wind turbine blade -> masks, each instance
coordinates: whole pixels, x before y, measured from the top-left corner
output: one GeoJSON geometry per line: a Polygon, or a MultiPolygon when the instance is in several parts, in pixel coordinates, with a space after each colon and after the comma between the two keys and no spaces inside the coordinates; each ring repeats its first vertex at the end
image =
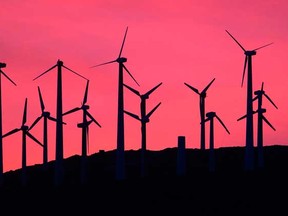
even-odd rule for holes
{"type": "Polygon", "coordinates": [[[57,67],[57,64],[55,65],[41,74],[32,80],[35,80],[42,76],[43,75],[56,67],[57,67]]]}
{"type": "Polygon", "coordinates": [[[126,27],[126,29],[123,41],[121,47],[120,52],[118,58],[122,57],[121,56],[124,45],[125,42],[128,29],[128,27],[126,27]]]}
{"type": "Polygon", "coordinates": [[[42,112],[44,112],[45,108],[43,100],[40,89],[39,85],[38,87],[38,91],[40,103],[42,112]]]}
{"type": "Polygon", "coordinates": [[[86,113],[91,120],[95,123],[101,128],[101,126],[94,118],[86,109],[86,113]]]}
{"type": "MultiPolygon", "coordinates": [[[[204,123],[210,120],[210,118],[206,118],[204,121],[204,123]]],[[[202,121],[199,123],[202,124],[202,121]]]]}
{"type": "Polygon", "coordinates": [[[88,80],[88,79],[76,72],[72,70],[64,65],[62,66],[71,72],[86,80],[88,80]]]}
{"type": "Polygon", "coordinates": [[[13,79],[10,79],[0,68],[0,73],[1,73],[11,82],[16,86],[16,83],[11,80],[13,79]]]}
{"type": "Polygon", "coordinates": [[[22,124],[23,125],[26,123],[27,119],[27,97],[25,100],[24,111],[23,115],[22,124]]]}
{"type": "Polygon", "coordinates": [[[26,131],[26,135],[29,137],[38,144],[43,147],[43,144],[34,137],[30,132],[26,131]]]}
{"type": "Polygon", "coordinates": [[[245,59],[243,73],[242,78],[241,87],[243,87],[244,80],[246,69],[248,58],[249,57],[245,56],[245,59]]]}
{"type": "Polygon", "coordinates": [[[256,100],[260,97],[258,95],[256,96],[251,100],[254,101],[256,100]]]}
{"type": "Polygon", "coordinates": [[[29,129],[30,130],[38,123],[43,116],[42,115],[38,117],[32,124],[29,129]]]}
{"type": "Polygon", "coordinates": [[[231,35],[233,34],[231,34],[226,30],[225,30],[232,38],[241,48],[244,52],[246,51],[242,45],[231,35]]]}
{"type": "Polygon", "coordinates": [[[15,129],[14,129],[10,131],[3,135],[2,134],[2,138],[3,138],[10,135],[15,133],[21,130],[22,129],[17,129],[19,128],[15,129]]]}
{"type": "Polygon", "coordinates": [[[247,115],[245,115],[241,117],[236,120],[239,121],[247,117],[247,115]]]}
{"type": "Polygon", "coordinates": [[[72,109],[62,114],[63,116],[80,110],[82,109],[78,107],[73,109],[72,109]]]}
{"type": "Polygon", "coordinates": [[[229,130],[227,128],[221,119],[216,115],[215,117],[216,117],[223,127],[224,127],[228,134],[230,134],[229,130]]]}
{"type": "Polygon", "coordinates": [[[111,61],[103,63],[90,67],[91,68],[92,68],[104,65],[116,62],[118,61],[114,60],[112,61],[111,61]]]}
{"type": "MultiPolygon", "coordinates": [[[[52,121],[58,122],[57,121],[57,119],[50,116],[47,117],[47,118],[52,121]]],[[[66,123],[65,122],[65,124],[66,124],[66,123]]]]}
{"type": "Polygon", "coordinates": [[[141,121],[141,119],[140,119],[138,115],[137,117],[137,115],[130,112],[124,110],[124,114],[125,113],[130,116],[136,119],[141,121]]]}
{"type": "Polygon", "coordinates": [[[130,76],[135,82],[139,87],[140,85],[139,84],[129,71],[123,63],[122,65],[123,67],[127,72],[130,76]]]}
{"type": "Polygon", "coordinates": [[[262,82],[261,89],[262,92],[264,88],[264,82],[262,82]]]}
{"type": "Polygon", "coordinates": [[[123,83],[123,85],[127,88],[132,92],[139,96],[140,96],[140,95],[139,91],[138,91],[127,85],[123,83]]]}
{"type": "Polygon", "coordinates": [[[156,86],[146,93],[145,92],[145,96],[148,96],[158,88],[162,83],[163,82],[160,83],[156,86]]]}
{"type": "Polygon", "coordinates": [[[185,85],[187,86],[196,93],[200,95],[199,91],[197,91],[199,90],[195,88],[188,84],[184,82],[185,85]]]}
{"type": "Polygon", "coordinates": [[[89,80],[87,80],[87,82],[84,96],[83,101],[83,105],[86,104],[87,100],[88,92],[89,80]]]}
{"type": "Polygon", "coordinates": [[[273,42],[268,44],[267,44],[263,46],[257,48],[252,51],[255,51],[268,46],[272,44],[273,44],[273,42]]]}
{"type": "Polygon", "coordinates": [[[264,94],[264,95],[273,105],[277,110],[278,108],[269,96],[265,93],[264,94]]]}
{"type": "Polygon", "coordinates": [[[203,90],[201,93],[205,93],[214,81],[216,79],[214,78],[203,90]]]}
{"type": "Polygon", "coordinates": [[[262,115],[262,118],[275,132],[276,130],[272,125],[265,117],[266,116],[262,115]]]}
{"type": "Polygon", "coordinates": [[[158,105],[151,110],[146,116],[147,119],[151,118],[150,117],[159,106],[160,106],[161,102],[159,103],[158,104],[158,105]]]}

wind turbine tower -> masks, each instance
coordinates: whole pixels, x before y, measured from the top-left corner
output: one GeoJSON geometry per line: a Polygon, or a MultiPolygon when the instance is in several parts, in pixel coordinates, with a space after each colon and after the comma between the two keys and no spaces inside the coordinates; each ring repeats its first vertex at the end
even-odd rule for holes
{"type": "MultiPolygon", "coordinates": [[[[56,122],[57,122],[57,119],[53,117],[51,117],[50,112],[46,111],[45,110],[45,105],[42,96],[41,91],[39,85],[38,87],[38,92],[41,109],[41,115],[38,117],[36,119],[31,125],[29,129],[29,132],[43,117],[43,164],[44,168],[46,168],[48,161],[48,120],[50,120],[56,122]]],[[[65,124],[67,123],[62,123],[65,124]]]]}
{"type": "Polygon", "coordinates": [[[119,64],[119,68],[118,89],[118,106],[117,127],[117,139],[116,160],[116,180],[121,180],[125,179],[125,159],[124,154],[125,154],[124,133],[124,105],[123,84],[123,69],[127,72],[134,81],[139,86],[138,82],[135,79],[124,64],[126,61],[127,63],[127,58],[121,56],[124,45],[126,38],[128,28],[127,26],[126,30],[122,44],[119,55],[116,60],[111,61],[94,66],[91,68],[95,67],[116,62],[119,64]]]}
{"type": "MultiPolygon", "coordinates": [[[[258,160],[258,167],[261,169],[265,168],[264,167],[264,161],[263,142],[263,119],[267,125],[275,131],[276,130],[272,125],[267,119],[264,115],[264,114],[266,111],[267,110],[262,107],[263,97],[263,96],[267,98],[270,103],[277,109],[279,109],[278,108],[268,95],[265,93],[264,88],[264,83],[262,83],[261,90],[254,91],[255,96],[256,95],[253,99],[253,101],[258,101],[258,106],[257,110],[252,113],[254,114],[258,113],[257,126],[257,140],[258,160]]],[[[246,115],[244,115],[244,116],[238,119],[238,121],[248,116],[246,115]]]]}
{"type": "Polygon", "coordinates": [[[245,170],[250,171],[254,169],[254,145],[253,124],[253,91],[252,82],[253,84],[252,77],[252,56],[256,55],[256,51],[267,46],[271,45],[273,43],[270,43],[252,50],[246,50],[226,29],[226,31],[231,37],[239,46],[244,52],[245,56],[244,67],[242,78],[242,82],[241,86],[243,86],[246,68],[247,66],[247,95],[246,112],[247,116],[246,121],[246,136],[245,155],[245,170]]]}
{"type": "Polygon", "coordinates": [[[70,110],[64,113],[63,112],[63,116],[81,110],[83,111],[83,115],[82,122],[78,124],[77,123],[77,127],[82,129],[82,145],[81,164],[81,183],[86,185],[87,181],[87,152],[89,151],[86,149],[90,147],[88,146],[89,140],[89,125],[93,122],[101,128],[101,126],[89,112],[88,109],[89,109],[89,105],[85,104],[87,103],[88,91],[89,81],[87,81],[86,89],[81,107],[77,107],[70,110]],[[89,122],[87,117],[91,118],[90,119],[89,122]]]}
{"type": "Polygon", "coordinates": [[[4,75],[10,82],[16,86],[16,85],[1,69],[6,67],[6,63],[1,63],[0,61],[0,185],[4,184],[3,183],[3,152],[2,129],[2,75],[4,75]]]}
{"type": "Polygon", "coordinates": [[[64,68],[73,73],[86,80],[88,80],[86,78],[76,72],[65,66],[61,60],[58,60],[56,64],[32,80],[35,80],[57,67],[57,86],[56,117],[57,120],[56,125],[56,144],[55,175],[55,185],[58,186],[62,184],[63,182],[64,175],[63,174],[64,170],[63,169],[63,121],[62,114],[63,116],[62,107],[62,101],[63,103],[62,96],[62,68],[64,68]]]}
{"type": "Polygon", "coordinates": [[[150,117],[159,106],[160,106],[161,102],[147,114],[146,111],[146,101],[149,97],[149,95],[157,89],[162,83],[162,82],[144,94],[140,94],[139,91],[136,90],[129,86],[125,84],[123,85],[127,88],[132,92],[138,96],[139,96],[141,100],[140,105],[141,118],[139,116],[124,110],[125,113],[138,120],[141,122],[141,135],[142,133],[141,142],[141,175],[143,178],[146,174],[145,160],[146,150],[146,124],[150,121],[150,117]]]}
{"type": "Polygon", "coordinates": [[[29,132],[29,128],[26,124],[27,118],[27,97],[25,100],[24,111],[23,115],[22,124],[20,128],[16,128],[8,132],[2,136],[3,138],[7,136],[11,135],[19,131],[22,131],[22,170],[22,184],[25,185],[26,185],[27,181],[27,159],[26,154],[27,156],[26,149],[26,136],[27,136],[32,139],[32,140],[38,144],[43,147],[43,144],[39,141],[29,132]]]}
{"type": "Polygon", "coordinates": [[[215,170],[215,159],[214,142],[214,120],[215,116],[216,118],[221,124],[227,132],[229,134],[230,134],[229,130],[227,128],[224,124],[222,120],[219,118],[215,112],[210,112],[206,113],[206,115],[207,118],[203,121],[205,122],[210,121],[210,136],[209,153],[209,170],[210,172],[214,172],[215,170]]]}
{"type": "MultiPolygon", "coordinates": [[[[200,113],[200,122],[204,122],[205,118],[205,99],[207,95],[207,91],[213,82],[214,82],[215,78],[200,92],[199,91],[199,90],[190,85],[186,83],[183,83],[187,86],[193,91],[197,94],[199,95],[199,99],[200,113]]],[[[201,150],[205,150],[205,126],[206,125],[202,124],[200,126],[200,148],[201,150]]]]}

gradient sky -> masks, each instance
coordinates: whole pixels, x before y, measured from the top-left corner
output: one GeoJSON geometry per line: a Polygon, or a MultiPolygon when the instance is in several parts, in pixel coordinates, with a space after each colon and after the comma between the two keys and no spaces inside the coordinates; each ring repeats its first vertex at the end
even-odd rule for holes
{"type": "MultiPolygon", "coordinates": [[[[244,60],[244,53],[224,30],[228,30],[248,50],[273,42],[271,46],[261,49],[253,59],[253,90],[259,89],[264,81],[264,89],[279,108],[275,109],[265,98],[262,106],[267,109],[266,118],[276,127],[276,132],[264,124],[264,145],[287,144],[288,117],[287,78],[288,65],[287,56],[288,47],[287,34],[288,28],[287,1],[281,0],[227,1],[199,0],[155,1],[109,0],[61,1],[12,0],[1,2],[0,13],[0,41],[1,61],[8,64],[3,70],[18,86],[12,85],[4,76],[2,80],[3,134],[21,125],[25,98],[28,97],[28,111],[27,126],[31,125],[41,112],[37,89],[40,86],[47,111],[56,118],[56,68],[36,81],[32,80],[60,60],[68,67],[89,79],[90,83],[88,101],[90,112],[103,128],[90,124],[90,137],[89,154],[97,153],[99,149],[112,150],[116,148],[117,116],[118,63],[95,68],[89,67],[105,62],[117,59],[126,28],[129,27],[122,55],[128,59],[126,66],[140,84],[139,88],[128,75],[124,73],[124,82],[142,93],[146,92],[161,82],[164,82],[150,97],[147,102],[147,113],[160,102],[162,103],[152,116],[147,126],[147,149],[158,150],[177,146],[177,136],[186,136],[186,148],[200,148],[200,136],[199,97],[184,84],[185,82],[201,90],[214,78],[216,78],[207,93],[206,104],[206,112],[215,111],[230,131],[230,136],[215,120],[215,147],[238,146],[245,146],[245,120],[236,122],[246,111],[246,81],[241,89],[241,83],[244,60]]],[[[87,82],[63,68],[63,112],[81,105],[87,82]]],[[[81,111],[62,118],[68,124],[64,126],[64,158],[81,153],[81,131],[76,125],[82,120],[81,111]]],[[[21,131],[3,139],[4,171],[21,168],[21,131]]],[[[125,149],[139,149],[141,144],[140,122],[125,114],[125,149]]],[[[42,163],[42,148],[27,137],[27,165],[42,163]]],[[[124,88],[124,106],[127,111],[140,115],[140,99],[124,88]]],[[[48,142],[49,160],[55,160],[55,137],[56,123],[49,122],[49,138],[48,142]]],[[[42,121],[30,132],[42,142],[42,121]]],[[[207,124],[206,137],[206,147],[208,147],[209,128],[207,124]]],[[[254,136],[256,145],[256,130],[254,136]]],[[[256,116],[254,125],[256,129],[256,116]]]]}

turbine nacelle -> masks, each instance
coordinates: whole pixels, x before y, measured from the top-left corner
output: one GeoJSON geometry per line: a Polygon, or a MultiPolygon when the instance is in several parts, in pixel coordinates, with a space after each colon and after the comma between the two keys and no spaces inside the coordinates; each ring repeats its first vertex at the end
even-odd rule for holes
{"type": "Polygon", "coordinates": [[[78,123],[77,126],[79,128],[84,128],[85,126],[85,124],[83,123],[78,123]]]}
{"type": "Polygon", "coordinates": [[[50,112],[43,112],[43,116],[46,117],[50,117],[50,112]]]}
{"type": "Polygon", "coordinates": [[[266,109],[264,108],[259,109],[261,110],[257,110],[257,112],[262,113],[262,114],[266,112],[266,109]]]}
{"type": "Polygon", "coordinates": [[[63,61],[59,60],[57,62],[58,67],[59,66],[63,66],[63,61]]]}
{"type": "Polygon", "coordinates": [[[149,95],[145,94],[141,95],[140,94],[141,99],[146,99],[144,100],[149,99],[149,95]]]}
{"type": "Polygon", "coordinates": [[[6,63],[4,63],[0,62],[0,68],[5,68],[6,67],[6,63]]]}
{"type": "Polygon", "coordinates": [[[120,57],[116,59],[116,62],[120,63],[124,63],[127,62],[127,58],[123,57],[120,57]]]}
{"type": "Polygon", "coordinates": [[[212,118],[216,116],[216,113],[214,112],[210,112],[206,113],[206,115],[207,118],[212,118]]]}
{"type": "MultiPolygon", "coordinates": [[[[80,123],[77,124],[78,129],[79,128],[84,128],[89,126],[92,122],[92,120],[89,121],[80,123]]],[[[88,128],[87,129],[88,131],[88,128]]]]}
{"type": "Polygon", "coordinates": [[[256,55],[256,51],[254,50],[250,51],[246,51],[244,52],[246,56],[251,56],[256,55]]]}
{"type": "Polygon", "coordinates": [[[82,105],[81,109],[82,108],[84,110],[86,110],[90,108],[90,106],[88,105],[82,105]]]}
{"type": "Polygon", "coordinates": [[[200,95],[202,98],[206,98],[207,94],[206,92],[201,92],[200,95]]]}
{"type": "Polygon", "coordinates": [[[25,125],[23,125],[22,127],[21,125],[21,130],[26,131],[28,131],[29,127],[25,125]]]}
{"type": "Polygon", "coordinates": [[[258,96],[259,95],[261,95],[265,93],[265,91],[261,90],[256,90],[258,91],[254,91],[254,94],[258,96]]]}

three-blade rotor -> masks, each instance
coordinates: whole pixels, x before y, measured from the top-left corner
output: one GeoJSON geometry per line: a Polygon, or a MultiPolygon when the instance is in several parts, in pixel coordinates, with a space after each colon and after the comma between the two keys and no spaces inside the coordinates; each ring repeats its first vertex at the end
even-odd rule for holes
{"type": "Polygon", "coordinates": [[[126,39],[128,28],[127,26],[126,29],[123,41],[122,42],[119,54],[117,59],[103,63],[90,67],[91,68],[92,68],[108,64],[115,63],[113,62],[118,62],[123,69],[125,70],[138,86],[140,86],[139,84],[127,68],[124,64],[127,60],[127,59],[121,56],[122,54],[123,49],[126,39]]]}

